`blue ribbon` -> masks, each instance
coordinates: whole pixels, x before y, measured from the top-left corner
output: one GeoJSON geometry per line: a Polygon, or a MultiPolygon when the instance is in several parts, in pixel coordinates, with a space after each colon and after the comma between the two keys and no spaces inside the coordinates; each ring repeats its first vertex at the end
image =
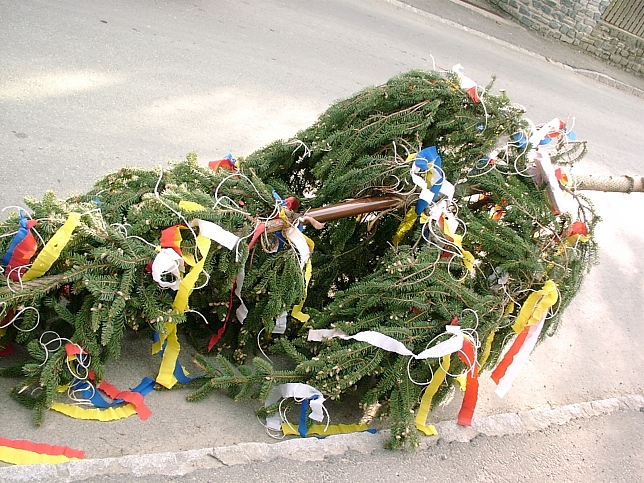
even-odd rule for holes
{"type": "Polygon", "coordinates": [[[520,131],[512,135],[513,140],[518,143],[519,147],[522,149],[526,148],[527,144],[527,140],[523,132],[520,131]]]}
{"type": "MultiPolygon", "coordinates": [[[[189,377],[185,375],[183,368],[177,359],[173,373],[178,382],[182,384],[186,384],[190,382],[204,376],[189,377]]],[[[153,342],[159,342],[160,338],[158,331],[153,332],[153,342]]],[[[165,340],[160,351],[159,350],[159,355],[162,357],[167,344],[165,340]]]]}
{"type": "Polygon", "coordinates": [[[312,400],[318,399],[319,395],[314,395],[306,399],[302,402],[299,420],[298,431],[302,438],[306,437],[308,430],[306,420],[309,407],[309,401],[312,400]]]}
{"type": "MultiPolygon", "coordinates": [[[[117,399],[111,402],[105,400],[97,389],[92,386],[90,382],[77,379],[75,379],[70,385],[85,399],[89,400],[96,408],[105,409],[126,402],[121,399],[117,399]],[[87,387],[83,388],[76,387],[82,383],[85,383],[87,387]]],[[[143,379],[131,392],[136,392],[140,394],[144,397],[154,389],[155,381],[145,376],[143,379]]]]}
{"type": "Polygon", "coordinates": [[[282,206],[287,206],[287,205],[286,201],[282,199],[278,193],[274,190],[273,189],[272,194],[273,198],[282,206]]]}
{"type": "Polygon", "coordinates": [[[15,249],[24,239],[29,233],[28,222],[28,218],[25,216],[23,211],[21,209],[20,213],[19,226],[20,226],[17,232],[12,239],[8,248],[6,252],[0,261],[3,267],[7,266],[11,260],[13,253],[15,249]]]}
{"type": "MultiPolygon", "coordinates": [[[[433,167],[437,168],[440,177],[438,181],[432,185],[429,191],[433,193],[432,202],[437,198],[444,180],[442,169],[442,161],[440,156],[437,151],[436,146],[430,146],[420,151],[416,156],[413,164],[423,171],[429,171],[429,163],[433,163],[433,167]]],[[[419,199],[416,204],[415,209],[416,215],[419,216],[429,204],[426,200],[419,199]]]]}

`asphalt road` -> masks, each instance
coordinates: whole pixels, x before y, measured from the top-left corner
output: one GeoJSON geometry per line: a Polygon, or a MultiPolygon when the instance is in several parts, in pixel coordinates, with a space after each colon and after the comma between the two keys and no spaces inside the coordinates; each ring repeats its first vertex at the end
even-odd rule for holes
{"type": "MultiPolygon", "coordinates": [[[[590,62],[566,48],[544,42],[499,19],[478,16],[452,2],[441,2],[441,15],[473,26],[468,29],[384,0],[266,1],[151,0],[146,2],[74,0],[15,2],[0,0],[0,209],[21,204],[23,196],[39,197],[49,188],[64,197],[88,188],[96,178],[122,166],[152,167],[195,150],[204,163],[230,153],[241,157],[277,138],[288,137],[310,124],[330,103],[409,69],[448,69],[461,62],[467,75],[484,85],[495,75],[494,93],[501,89],[527,109],[527,116],[537,123],[560,117],[575,117],[576,136],[589,142],[589,156],[575,171],[584,174],[642,174],[644,100],[583,76],[529,51],[547,49],[551,60],[574,58],[581,68],[590,62]]],[[[642,338],[644,251],[644,195],[589,193],[604,220],[597,230],[601,259],[566,312],[560,331],[537,348],[513,389],[502,401],[494,396],[491,383],[483,377],[477,416],[644,393],[644,342],[642,338]]],[[[31,427],[30,415],[5,400],[11,382],[1,381],[3,436],[81,447],[92,458],[230,445],[265,437],[248,406],[236,405],[220,394],[190,408],[180,395],[161,393],[150,396],[153,415],[144,425],[129,421],[110,426],[82,426],[57,414],[46,415],[44,428],[31,427]],[[172,418],[180,410],[185,421],[172,418]]],[[[114,384],[125,386],[145,375],[152,376],[156,361],[126,356],[107,373],[114,384]]],[[[436,420],[454,418],[456,404],[437,411],[436,420]]],[[[430,11],[436,0],[413,3],[430,11]]]]}

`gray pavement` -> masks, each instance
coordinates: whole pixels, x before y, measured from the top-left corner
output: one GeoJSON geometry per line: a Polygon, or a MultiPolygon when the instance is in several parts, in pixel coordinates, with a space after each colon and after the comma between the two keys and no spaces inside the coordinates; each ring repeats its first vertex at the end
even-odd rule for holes
{"type": "MultiPolygon", "coordinates": [[[[538,123],[556,117],[575,116],[577,137],[589,140],[589,158],[576,169],[580,174],[642,174],[643,81],[561,45],[546,41],[499,16],[459,2],[432,0],[408,2],[389,1],[265,2],[147,2],[143,5],[115,0],[108,7],[97,1],[15,2],[0,0],[0,207],[20,204],[23,196],[38,196],[51,187],[63,197],[88,188],[96,177],[125,165],[156,166],[195,150],[205,162],[231,152],[242,156],[275,139],[288,136],[310,124],[331,102],[411,68],[448,68],[460,62],[466,74],[484,85],[496,74],[495,89],[505,89],[512,99],[526,107],[528,116],[538,123]]],[[[505,435],[517,421],[513,416],[532,409],[555,415],[572,405],[606,400],[627,412],[636,410],[644,390],[642,324],[644,227],[641,222],[644,195],[589,193],[604,220],[597,232],[602,257],[569,307],[557,335],[538,346],[510,393],[502,401],[493,394],[492,383],[483,374],[476,414],[481,422],[497,416],[505,435]]],[[[39,429],[31,425],[31,414],[8,397],[13,380],[0,380],[0,436],[66,445],[85,450],[89,460],[75,465],[117,478],[137,473],[131,460],[147,466],[150,474],[167,474],[167,461],[188,473],[218,461],[205,454],[216,448],[234,453],[245,444],[272,445],[283,456],[292,450],[298,461],[312,459],[316,450],[342,454],[367,444],[350,436],[324,440],[294,440],[278,443],[268,437],[254,415],[254,403],[236,404],[222,392],[196,404],[184,401],[188,390],[154,392],[145,399],[153,414],[146,422],[133,418],[113,423],[80,422],[50,411],[39,429]]],[[[144,376],[154,377],[159,360],[149,354],[149,340],[127,339],[123,358],[107,367],[107,380],[119,387],[132,387],[144,376]]],[[[96,477],[64,466],[0,467],[1,481],[49,481],[75,481],[96,477]]],[[[334,422],[352,422],[361,416],[355,405],[330,407],[334,422]]],[[[453,421],[459,405],[457,398],[431,415],[435,421],[453,421]]],[[[611,424],[610,412],[583,413],[597,424],[611,424]]],[[[192,373],[190,346],[184,343],[181,358],[192,373]]],[[[641,438],[641,418],[631,425],[633,436],[641,438]]],[[[535,436],[525,435],[525,445],[538,444],[535,436]]],[[[569,480],[586,479],[581,471],[569,480]]],[[[544,428],[525,426],[526,433],[544,428]]]]}

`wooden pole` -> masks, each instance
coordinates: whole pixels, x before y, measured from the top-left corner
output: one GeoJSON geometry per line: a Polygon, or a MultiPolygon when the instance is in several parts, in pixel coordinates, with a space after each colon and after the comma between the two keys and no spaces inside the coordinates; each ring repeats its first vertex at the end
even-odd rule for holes
{"type": "MultiPolygon", "coordinates": [[[[322,223],[348,217],[396,208],[404,205],[405,198],[398,195],[384,195],[386,196],[359,198],[311,209],[304,213],[298,213],[287,211],[287,218],[292,221],[299,219],[300,223],[318,227],[322,223]]],[[[633,177],[629,176],[609,177],[585,176],[573,176],[573,182],[576,190],[630,193],[635,192],[644,192],[644,176],[633,177]]],[[[277,218],[266,223],[266,232],[270,233],[285,229],[288,225],[284,220],[277,218]]]]}
{"type": "Polygon", "coordinates": [[[579,190],[590,191],[619,192],[623,193],[640,192],[644,192],[644,176],[619,176],[615,177],[579,176],[575,175],[573,178],[575,188],[579,190]]]}

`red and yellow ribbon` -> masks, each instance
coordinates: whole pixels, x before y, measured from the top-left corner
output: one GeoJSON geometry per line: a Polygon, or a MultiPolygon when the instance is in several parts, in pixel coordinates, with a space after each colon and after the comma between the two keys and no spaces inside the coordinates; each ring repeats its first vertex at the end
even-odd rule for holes
{"type": "Polygon", "coordinates": [[[41,464],[47,463],[54,464],[75,460],[84,459],[85,453],[82,451],[70,448],[66,446],[51,445],[43,443],[36,443],[25,440],[13,440],[0,437],[0,460],[8,463],[20,465],[41,464]]]}

